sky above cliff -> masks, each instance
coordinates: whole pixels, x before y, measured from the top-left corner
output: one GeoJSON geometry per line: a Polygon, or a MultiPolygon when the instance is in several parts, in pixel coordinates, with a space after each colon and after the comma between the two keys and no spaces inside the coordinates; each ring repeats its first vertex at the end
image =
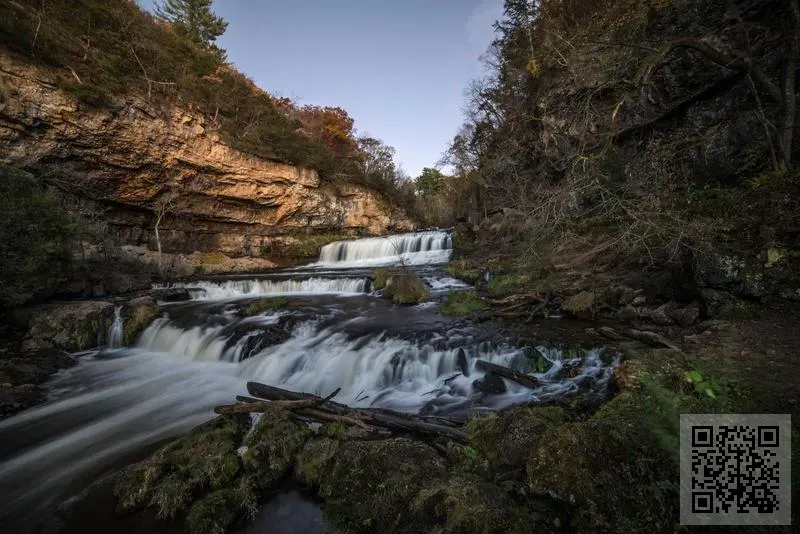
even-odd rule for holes
{"type": "MultiPolygon", "coordinates": [[[[492,38],[492,23],[502,15],[502,0],[274,0],[270,1],[234,0],[215,0],[214,10],[230,24],[219,42],[227,51],[229,59],[260,86],[271,93],[292,98],[302,104],[341,106],[354,118],[359,132],[379,138],[397,149],[396,159],[412,177],[418,175],[423,167],[435,164],[462,122],[463,92],[470,80],[480,75],[483,69],[479,60],[492,38]]],[[[141,5],[152,9],[153,0],[140,0],[141,5]]]]}

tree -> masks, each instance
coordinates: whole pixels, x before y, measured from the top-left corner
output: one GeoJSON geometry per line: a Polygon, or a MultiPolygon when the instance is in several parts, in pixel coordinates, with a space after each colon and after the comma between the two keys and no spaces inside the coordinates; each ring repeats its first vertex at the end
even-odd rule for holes
{"type": "Polygon", "coordinates": [[[358,147],[361,154],[361,170],[367,183],[375,185],[382,189],[393,188],[397,180],[397,170],[394,161],[395,150],[378,139],[367,136],[358,138],[358,147]]]}
{"type": "Polygon", "coordinates": [[[156,17],[173,25],[177,31],[194,43],[204,48],[216,51],[223,57],[225,52],[216,46],[215,42],[226,30],[228,23],[214,13],[211,7],[213,0],[164,0],[156,6],[156,17]]]}
{"type": "Polygon", "coordinates": [[[428,167],[422,169],[421,175],[416,178],[415,183],[417,193],[423,196],[428,196],[437,194],[441,192],[444,186],[444,182],[445,176],[438,170],[434,168],[426,168],[428,167]]]}

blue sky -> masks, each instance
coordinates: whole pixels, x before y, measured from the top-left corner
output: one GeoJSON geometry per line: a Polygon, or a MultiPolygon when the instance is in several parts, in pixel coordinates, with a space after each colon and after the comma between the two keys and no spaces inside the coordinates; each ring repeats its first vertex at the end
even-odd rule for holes
{"type": "MultiPolygon", "coordinates": [[[[502,15],[502,0],[215,0],[213,9],[230,23],[226,33],[219,41],[233,63],[269,93],[292,98],[302,104],[341,106],[352,116],[359,132],[379,138],[397,149],[396,159],[411,176],[416,176],[422,168],[436,163],[462,121],[463,92],[469,81],[482,73],[480,58],[492,38],[492,23],[502,15]]],[[[146,7],[152,6],[152,0],[139,0],[146,7]]]]}

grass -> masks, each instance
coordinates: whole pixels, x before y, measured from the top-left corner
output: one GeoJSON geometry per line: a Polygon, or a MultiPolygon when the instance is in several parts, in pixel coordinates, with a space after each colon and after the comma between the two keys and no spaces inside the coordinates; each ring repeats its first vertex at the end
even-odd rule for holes
{"type": "Polygon", "coordinates": [[[443,268],[443,270],[452,276],[459,279],[472,284],[476,283],[481,277],[483,269],[477,262],[466,258],[461,258],[452,261],[443,268]]]}
{"type": "Polygon", "coordinates": [[[474,291],[450,291],[445,300],[440,307],[440,314],[448,316],[466,316],[483,310],[484,306],[480,299],[474,291]]]}
{"type": "Polygon", "coordinates": [[[224,254],[220,252],[207,252],[201,254],[200,260],[202,264],[207,265],[219,265],[227,262],[229,258],[224,254]]]}

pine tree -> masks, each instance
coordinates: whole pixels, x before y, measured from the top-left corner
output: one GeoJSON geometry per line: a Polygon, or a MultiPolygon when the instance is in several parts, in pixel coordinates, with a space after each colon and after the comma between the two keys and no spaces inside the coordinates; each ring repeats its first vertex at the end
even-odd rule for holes
{"type": "Polygon", "coordinates": [[[160,19],[171,24],[194,43],[209,49],[214,50],[224,55],[223,51],[215,45],[215,40],[224,33],[227,27],[228,23],[214,13],[211,6],[214,0],[164,0],[156,5],[156,16],[160,19]]]}

